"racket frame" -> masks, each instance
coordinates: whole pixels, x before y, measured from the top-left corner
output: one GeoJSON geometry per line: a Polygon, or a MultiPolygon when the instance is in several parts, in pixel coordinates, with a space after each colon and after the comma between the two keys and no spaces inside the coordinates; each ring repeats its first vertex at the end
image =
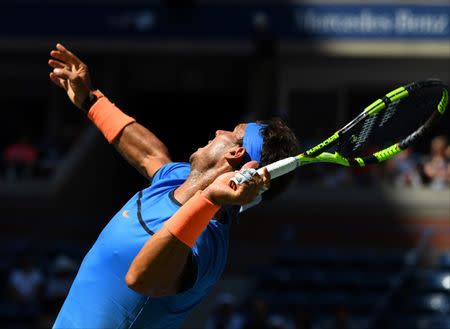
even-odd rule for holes
{"type": "MultiPolygon", "coordinates": [[[[414,82],[396,89],[388,93],[382,98],[378,99],[365,108],[360,114],[347,124],[325,140],[315,146],[296,156],[283,159],[265,166],[273,179],[290,172],[300,166],[317,163],[331,163],[349,167],[350,166],[363,167],[368,164],[379,163],[393,157],[414,143],[426,133],[444,113],[448,104],[448,93],[447,86],[437,79],[423,80],[425,81],[414,82]],[[436,109],[425,123],[415,131],[401,141],[389,146],[366,157],[346,158],[337,152],[331,153],[326,151],[339,142],[341,136],[345,134],[357,124],[369,116],[373,116],[386,108],[390,104],[398,101],[407,97],[417,89],[422,88],[427,86],[442,86],[443,91],[441,99],[436,109]]],[[[262,174],[263,167],[256,172],[262,174]]]]}

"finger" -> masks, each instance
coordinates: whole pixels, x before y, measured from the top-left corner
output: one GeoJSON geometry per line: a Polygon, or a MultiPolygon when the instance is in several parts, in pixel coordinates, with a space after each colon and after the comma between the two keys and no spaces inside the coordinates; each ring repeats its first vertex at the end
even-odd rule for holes
{"type": "Polygon", "coordinates": [[[268,176],[268,172],[263,172],[261,175],[257,174],[253,175],[251,179],[243,182],[236,186],[236,192],[239,193],[239,199],[245,203],[250,202],[262,192],[268,189],[269,185],[269,181],[267,180],[268,176]]]}
{"type": "Polygon", "coordinates": [[[241,169],[245,169],[250,168],[257,169],[259,165],[257,161],[253,160],[252,160],[248,162],[243,165],[241,169]]]}
{"type": "Polygon", "coordinates": [[[52,82],[59,87],[66,89],[65,86],[64,80],[58,77],[57,75],[52,72],[49,75],[52,82]]]}
{"type": "Polygon", "coordinates": [[[239,171],[235,173],[235,175],[232,180],[237,184],[241,184],[245,182],[247,182],[253,179],[253,177],[256,173],[256,169],[250,168],[245,168],[247,169],[242,169],[239,171]]]}
{"type": "Polygon", "coordinates": [[[261,176],[263,181],[264,187],[268,189],[270,186],[271,176],[269,172],[266,167],[264,167],[261,176]]]}
{"type": "Polygon", "coordinates": [[[53,71],[54,74],[58,77],[63,79],[76,80],[78,77],[76,73],[69,70],[65,68],[55,68],[53,71]]]}
{"type": "Polygon", "coordinates": [[[224,182],[228,181],[229,180],[235,176],[235,172],[228,172],[226,173],[225,173],[220,176],[220,180],[224,182]]]}
{"type": "Polygon", "coordinates": [[[54,50],[50,52],[50,55],[54,58],[66,64],[67,65],[72,65],[76,67],[78,67],[78,65],[70,56],[65,53],[61,52],[57,50],[54,50]]]}
{"type": "Polygon", "coordinates": [[[258,166],[258,162],[254,161],[250,161],[243,165],[241,170],[235,172],[233,177],[231,178],[229,182],[229,186],[235,190],[236,190],[236,185],[241,184],[252,179],[252,178],[256,173],[256,167],[258,166]]]}
{"type": "Polygon", "coordinates": [[[67,68],[67,66],[63,63],[57,60],[50,59],[48,62],[49,66],[53,67],[54,68],[67,68]]]}
{"type": "Polygon", "coordinates": [[[245,183],[239,185],[236,191],[237,198],[241,203],[245,204],[250,202],[257,196],[258,196],[260,189],[258,185],[254,183],[245,182],[245,183]]]}
{"type": "Polygon", "coordinates": [[[242,185],[246,187],[246,189],[251,189],[255,188],[257,189],[263,186],[263,178],[254,171],[254,173],[249,172],[245,173],[241,179],[238,179],[239,183],[239,185],[242,185]]]}
{"type": "Polygon", "coordinates": [[[68,58],[75,64],[78,66],[83,63],[82,62],[76,55],[75,55],[64,47],[62,44],[58,43],[56,46],[56,48],[60,51],[62,55],[67,57],[68,58]]]}

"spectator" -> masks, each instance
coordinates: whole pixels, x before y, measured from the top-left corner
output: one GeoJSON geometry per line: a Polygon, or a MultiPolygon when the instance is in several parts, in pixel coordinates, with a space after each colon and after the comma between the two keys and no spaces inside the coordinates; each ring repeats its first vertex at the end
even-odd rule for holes
{"type": "Polygon", "coordinates": [[[26,135],[21,135],[17,141],[7,146],[4,151],[3,158],[5,163],[6,169],[6,179],[13,181],[22,178],[31,178],[33,174],[34,167],[38,158],[38,151],[36,147],[31,143],[29,137],[26,135]]]}
{"type": "Polygon", "coordinates": [[[450,145],[448,145],[445,152],[447,163],[447,183],[449,187],[450,185],[450,145]]]}
{"type": "Polygon", "coordinates": [[[393,184],[397,187],[418,187],[422,186],[422,181],[419,170],[419,162],[414,157],[413,148],[410,147],[402,152],[394,158],[388,160],[385,165],[385,177],[388,182],[393,184]]]}
{"type": "Polygon", "coordinates": [[[53,324],[58,312],[62,305],[69,291],[76,274],[76,270],[78,269],[78,264],[71,258],[64,254],[59,254],[51,264],[49,270],[49,275],[45,287],[44,297],[45,303],[44,311],[41,315],[39,321],[39,328],[50,328],[53,324]]]}
{"type": "Polygon", "coordinates": [[[447,160],[450,160],[450,144],[448,145],[447,146],[445,152],[445,156],[447,160]]]}
{"type": "Polygon", "coordinates": [[[42,294],[42,290],[44,282],[44,278],[42,272],[35,264],[34,258],[27,252],[25,252],[19,256],[17,266],[10,272],[8,285],[12,301],[17,304],[26,308],[34,308],[38,307],[42,294]]]}
{"type": "Polygon", "coordinates": [[[39,166],[39,174],[44,177],[47,177],[54,172],[62,160],[64,152],[63,147],[57,137],[53,136],[45,136],[39,144],[40,155],[39,166]]]}
{"type": "Polygon", "coordinates": [[[45,300],[53,306],[56,313],[60,308],[62,304],[70,289],[70,287],[74,279],[78,266],[76,262],[71,258],[64,254],[60,254],[62,255],[57,256],[51,265],[47,282],[45,289],[45,300]]]}
{"type": "Polygon", "coordinates": [[[447,173],[450,162],[445,153],[448,146],[448,142],[445,136],[440,135],[432,139],[430,147],[430,156],[426,158],[423,164],[423,174],[431,189],[443,189],[449,186],[448,177],[448,173],[447,173]]]}
{"type": "Polygon", "coordinates": [[[213,313],[211,317],[207,323],[206,329],[238,329],[242,328],[243,321],[241,316],[236,310],[236,302],[235,298],[232,294],[228,293],[221,293],[217,298],[213,313]]]}
{"type": "Polygon", "coordinates": [[[292,325],[289,320],[285,317],[281,315],[277,314],[272,314],[274,315],[269,316],[268,321],[268,328],[271,329],[288,329],[292,328],[292,325]]]}

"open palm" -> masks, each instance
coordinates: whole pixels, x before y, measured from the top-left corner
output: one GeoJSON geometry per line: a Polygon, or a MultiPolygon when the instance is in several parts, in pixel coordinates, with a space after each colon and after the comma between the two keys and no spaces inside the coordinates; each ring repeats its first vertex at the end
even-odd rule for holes
{"type": "Polygon", "coordinates": [[[48,64],[54,69],[50,74],[50,80],[58,86],[64,89],[72,103],[81,109],[84,101],[92,89],[88,68],[80,59],[62,45],[58,43],[55,50],[51,50],[50,54],[53,58],[48,61],[48,64]]]}

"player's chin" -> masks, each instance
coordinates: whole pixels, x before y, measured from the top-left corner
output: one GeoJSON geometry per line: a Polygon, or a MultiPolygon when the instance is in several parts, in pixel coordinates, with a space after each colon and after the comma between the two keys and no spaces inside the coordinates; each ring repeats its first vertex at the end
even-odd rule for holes
{"type": "Polygon", "coordinates": [[[207,146],[208,145],[204,145],[206,146],[200,147],[195,151],[191,154],[190,159],[192,159],[194,157],[199,157],[199,156],[207,146]]]}
{"type": "Polygon", "coordinates": [[[190,155],[189,159],[189,163],[191,163],[192,164],[198,156],[199,151],[201,151],[201,148],[198,149],[190,155]]]}

